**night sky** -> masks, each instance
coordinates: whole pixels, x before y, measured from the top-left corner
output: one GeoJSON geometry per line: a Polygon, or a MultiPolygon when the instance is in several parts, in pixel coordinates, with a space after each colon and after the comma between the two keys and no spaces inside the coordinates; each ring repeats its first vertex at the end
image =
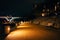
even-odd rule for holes
{"type": "Polygon", "coordinates": [[[31,15],[33,13],[31,13],[33,9],[33,4],[36,3],[42,3],[46,0],[1,0],[0,3],[0,17],[2,14],[2,16],[6,15],[7,17],[7,15],[18,16],[31,15]]]}

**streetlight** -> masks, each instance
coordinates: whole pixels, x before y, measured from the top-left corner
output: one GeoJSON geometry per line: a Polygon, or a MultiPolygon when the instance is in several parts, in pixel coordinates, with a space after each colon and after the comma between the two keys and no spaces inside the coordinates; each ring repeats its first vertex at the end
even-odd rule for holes
{"type": "Polygon", "coordinates": [[[42,16],[45,16],[45,13],[42,13],[42,16]]]}

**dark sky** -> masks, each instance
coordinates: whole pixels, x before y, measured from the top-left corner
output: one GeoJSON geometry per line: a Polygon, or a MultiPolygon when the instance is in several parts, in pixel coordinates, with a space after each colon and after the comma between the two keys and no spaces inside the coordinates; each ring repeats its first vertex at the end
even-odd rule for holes
{"type": "Polygon", "coordinates": [[[1,4],[0,7],[0,15],[7,15],[18,16],[22,16],[20,15],[24,16],[22,15],[28,15],[29,14],[30,15],[32,11],[33,7],[33,4],[36,3],[43,3],[45,1],[43,0],[1,0],[0,3],[1,4]]]}

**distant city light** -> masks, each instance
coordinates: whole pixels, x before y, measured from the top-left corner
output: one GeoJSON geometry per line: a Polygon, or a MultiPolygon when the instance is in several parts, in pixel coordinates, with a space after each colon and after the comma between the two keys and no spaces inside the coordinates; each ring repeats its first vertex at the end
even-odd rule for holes
{"type": "Polygon", "coordinates": [[[47,27],[48,26],[52,26],[54,24],[52,23],[48,23],[47,27]]]}
{"type": "Polygon", "coordinates": [[[55,12],[57,8],[55,4],[55,12]]]}
{"type": "Polygon", "coordinates": [[[42,16],[45,16],[45,13],[42,13],[42,16]]]}
{"type": "Polygon", "coordinates": [[[45,9],[43,9],[43,12],[45,12],[45,9]]]}

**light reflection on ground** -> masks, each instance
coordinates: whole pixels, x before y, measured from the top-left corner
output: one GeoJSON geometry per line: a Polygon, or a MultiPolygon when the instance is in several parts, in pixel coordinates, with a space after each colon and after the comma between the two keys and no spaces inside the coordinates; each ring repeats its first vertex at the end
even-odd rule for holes
{"type": "Polygon", "coordinates": [[[58,40],[58,36],[55,32],[46,30],[46,29],[38,27],[37,25],[33,25],[28,23],[24,23],[19,26],[28,26],[28,27],[24,28],[26,27],[23,27],[14,31],[11,32],[6,38],[6,40],[58,40]],[[27,25],[27,24],[28,24],[29,25],[27,25]],[[30,26],[31,26],[31,27],[30,28],[30,26]]]}

